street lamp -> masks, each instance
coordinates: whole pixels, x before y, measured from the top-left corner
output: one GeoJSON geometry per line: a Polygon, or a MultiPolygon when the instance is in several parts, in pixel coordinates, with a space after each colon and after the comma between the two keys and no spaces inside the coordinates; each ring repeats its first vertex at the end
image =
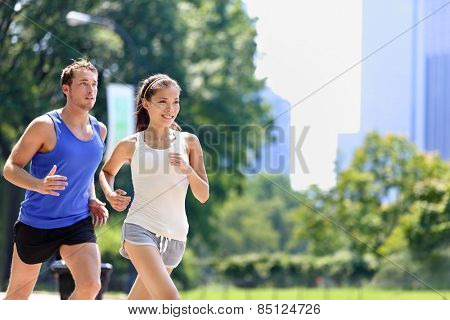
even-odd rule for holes
{"type": "MultiPolygon", "coordinates": [[[[74,11],[70,11],[66,16],[66,20],[68,25],[73,27],[77,26],[84,25],[91,23],[97,24],[103,26],[112,31],[118,34],[122,38],[129,48],[134,66],[138,66],[136,52],[136,46],[134,41],[128,33],[119,25],[112,20],[104,17],[92,16],[88,14],[80,12],[74,11]]],[[[135,75],[135,81],[139,81],[138,80],[135,75]]]]}
{"type": "Polygon", "coordinates": [[[77,26],[87,24],[91,22],[92,18],[90,15],[83,13],[75,11],[70,11],[66,16],[66,20],[69,26],[77,26]]]}

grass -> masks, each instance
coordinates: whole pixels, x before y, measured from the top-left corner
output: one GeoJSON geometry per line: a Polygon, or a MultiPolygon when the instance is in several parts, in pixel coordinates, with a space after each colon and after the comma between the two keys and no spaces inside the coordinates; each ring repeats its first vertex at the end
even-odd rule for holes
{"type": "Polygon", "coordinates": [[[295,288],[283,289],[269,288],[247,289],[242,289],[231,287],[204,287],[193,290],[180,292],[183,299],[194,300],[202,300],[206,299],[211,300],[441,300],[443,297],[450,298],[450,290],[443,291],[439,290],[439,294],[431,290],[412,290],[361,288],[334,288],[330,289],[324,288],[295,288]]]}
{"type": "MultiPolygon", "coordinates": [[[[411,290],[366,288],[334,288],[330,289],[322,288],[290,288],[286,289],[270,288],[242,289],[233,287],[207,286],[188,291],[180,291],[182,299],[189,300],[441,300],[443,297],[450,298],[450,290],[438,290],[439,294],[430,290],[411,290]]],[[[121,300],[126,299],[127,294],[122,292],[112,292],[110,291],[105,293],[103,299],[108,300],[121,300]]],[[[55,297],[60,295],[56,292],[51,292],[55,297]]],[[[46,295],[50,292],[44,292],[46,295]]]]}

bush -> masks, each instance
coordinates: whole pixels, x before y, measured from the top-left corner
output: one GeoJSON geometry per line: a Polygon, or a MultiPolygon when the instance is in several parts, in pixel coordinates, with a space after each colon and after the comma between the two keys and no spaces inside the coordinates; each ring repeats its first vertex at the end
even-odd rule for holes
{"type": "Polygon", "coordinates": [[[382,263],[379,270],[372,279],[371,284],[376,287],[387,289],[397,288],[408,289],[430,289],[424,283],[436,289],[446,289],[450,288],[450,253],[443,251],[429,256],[426,260],[420,261],[413,259],[409,253],[405,252],[399,253],[390,257],[391,262],[386,260],[382,263]]]}
{"type": "Polygon", "coordinates": [[[318,257],[303,255],[289,255],[281,253],[271,255],[263,254],[252,254],[236,256],[232,256],[221,260],[216,259],[210,262],[220,276],[239,287],[251,288],[265,285],[269,285],[274,287],[313,286],[330,286],[346,284],[347,285],[358,283],[365,279],[370,279],[378,266],[374,257],[368,256],[361,259],[347,251],[342,251],[333,255],[318,257]]]}
{"type": "Polygon", "coordinates": [[[176,268],[174,270],[172,274],[175,283],[178,289],[185,290],[189,290],[194,288],[200,284],[201,280],[200,267],[200,263],[193,250],[188,248],[187,248],[184,254],[183,259],[180,265],[176,268]]]}
{"type": "Polygon", "coordinates": [[[108,224],[96,231],[98,241],[100,249],[102,262],[110,263],[113,267],[113,269],[109,285],[109,290],[113,291],[118,290],[126,292],[130,289],[130,274],[133,270],[131,262],[120,255],[119,249],[121,245],[121,233],[123,216],[112,216],[108,222],[108,224]]]}

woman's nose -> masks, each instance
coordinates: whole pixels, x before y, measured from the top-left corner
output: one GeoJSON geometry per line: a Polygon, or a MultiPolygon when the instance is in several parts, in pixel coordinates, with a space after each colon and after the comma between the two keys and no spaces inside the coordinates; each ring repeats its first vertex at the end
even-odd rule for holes
{"type": "Polygon", "coordinates": [[[165,105],[165,109],[169,109],[171,110],[176,108],[176,104],[175,103],[171,104],[173,103],[168,103],[165,105]]]}

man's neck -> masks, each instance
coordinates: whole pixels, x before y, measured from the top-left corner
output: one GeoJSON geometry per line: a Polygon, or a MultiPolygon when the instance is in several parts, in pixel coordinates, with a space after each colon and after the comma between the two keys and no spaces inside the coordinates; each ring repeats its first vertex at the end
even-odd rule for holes
{"type": "Polygon", "coordinates": [[[68,104],[66,104],[61,110],[61,117],[63,118],[64,122],[71,125],[72,126],[80,128],[84,128],[88,122],[88,120],[89,112],[75,106],[68,104]]]}

